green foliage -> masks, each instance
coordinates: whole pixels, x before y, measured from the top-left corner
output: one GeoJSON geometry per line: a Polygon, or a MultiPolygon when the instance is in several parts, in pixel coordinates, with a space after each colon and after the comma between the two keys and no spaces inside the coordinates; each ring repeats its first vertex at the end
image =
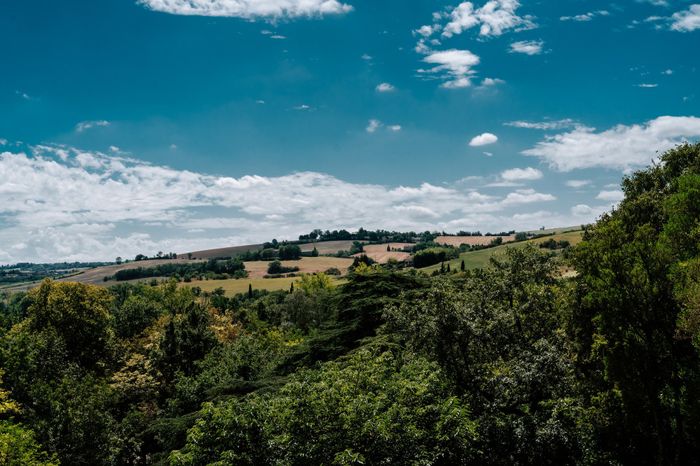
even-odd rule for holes
{"type": "Polygon", "coordinates": [[[5,421],[0,420],[0,464],[7,466],[56,466],[59,464],[56,458],[42,451],[34,436],[33,432],[24,428],[20,425],[5,421]]]}
{"type": "Polygon", "coordinates": [[[245,465],[284,464],[347,464],[350,459],[366,464],[388,464],[445,465],[468,459],[473,450],[474,426],[468,411],[457,398],[451,396],[448,387],[437,368],[424,359],[362,350],[343,363],[326,363],[319,370],[298,372],[277,394],[253,395],[242,400],[204,406],[202,417],[188,435],[188,442],[184,450],[171,454],[171,465],[206,464],[216,462],[245,465]]]}
{"type": "Polygon", "coordinates": [[[301,258],[301,248],[297,245],[284,245],[279,247],[278,256],[280,260],[297,260],[301,258]]]}
{"type": "Polygon", "coordinates": [[[436,247],[421,250],[416,253],[413,258],[413,263],[414,267],[419,268],[427,267],[436,264],[453,259],[458,258],[458,250],[451,248],[436,247]]]}
{"type": "Polygon", "coordinates": [[[625,196],[618,209],[605,217],[588,233],[573,255],[576,268],[579,274],[570,330],[576,344],[579,363],[591,391],[598,398],[616,395],[619,399],[619,408],[606,413],[607,437],[610,450],[618,452],[620,460],[627,463],[664,462],[673,458],[682,463],[697,457],[700,430],[700,378],[699,353],[691,344],[696,321],[694,292],[697,274],[697,228],[700,217],[698,206],[700,163],[700,145],[685,145],[663,154],[660,164],[626,178],[623,184],[625,196]]]}
{"type": "Polygon", "coordinates": [[[299,271],[299,267],[296,266],[292,267],[283,266],[283,264],[279,261],[273,261],[268,264],[268,274],[273,274],[275,275],[289,273],[299,271]]]}
{"type": "Polygon", "coordinates": [[[44,332],[54,333],[63,343],[69,359],[82,366],[93,369],[110,358],[112,334],[109,324],[109,309],[111,297],[104,288],[76,283],[59,283],[46,280],[38,287],[29,292],[28,297],[31,303],[28,308],[28,331],[37,334],[44,332]]]}

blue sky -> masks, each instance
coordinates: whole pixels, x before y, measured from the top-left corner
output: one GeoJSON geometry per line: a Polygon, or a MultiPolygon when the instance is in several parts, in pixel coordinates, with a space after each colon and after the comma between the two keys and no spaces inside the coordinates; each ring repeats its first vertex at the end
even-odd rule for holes
{"type": "Polygon", "coordinates": [[[624,173],[648,164],[658,151],[700,136],[697,54],[700,43],[700,4],[681,0],[598,1],[566,0],[544,2],[503,0],[465,2],[334,0],[156,0],[49,1],[26,0],[0,4],[0,47],[3,58],[0,91],[0,262],[112,258],[159,251],[178,251],[296,236],[313,228],[378,228],[452,231],[522,229],[589,223],[620,199],[619,182],[624,173]]]}

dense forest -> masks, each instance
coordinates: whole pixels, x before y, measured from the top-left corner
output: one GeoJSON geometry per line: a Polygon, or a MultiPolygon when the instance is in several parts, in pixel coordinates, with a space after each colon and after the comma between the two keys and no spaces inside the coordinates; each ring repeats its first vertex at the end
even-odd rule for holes
{"type": "Polygon", "coordinates": [[[203,293],[171,281],[157,286],[120,284],[110,288],[46,281],[32,291],[5,296],[0,304],[0,464],[19,465],[205,465],[413,464],[418,465],[700,464],[700,145],[683,145],[664,154],[658,164],[623,179],[624,200],[585,232],[583,242],[560,255],[539,247],[513,248],[482,271],[446,271],[430,277],[416,270],[397,271],[360,262],[339,287],[326,274],[306,275],[290,291],[251,292],[233,297],[203,293]],[[563,265],[576,269],[576,277],[562,278],[563,265]]]}

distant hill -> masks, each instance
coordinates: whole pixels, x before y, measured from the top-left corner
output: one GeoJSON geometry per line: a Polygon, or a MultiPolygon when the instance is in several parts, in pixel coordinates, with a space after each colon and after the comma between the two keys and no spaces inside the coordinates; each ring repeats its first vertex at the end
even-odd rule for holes
{"type": "Polygon", "coordinates": [[[222,258],[231,257],[250,251],[262,249],[263,245],[261,244],[250,244],[252,245],[247,245],[228,247],[196,251],[177,255],[177,259],[203,259],[222,258]]]}

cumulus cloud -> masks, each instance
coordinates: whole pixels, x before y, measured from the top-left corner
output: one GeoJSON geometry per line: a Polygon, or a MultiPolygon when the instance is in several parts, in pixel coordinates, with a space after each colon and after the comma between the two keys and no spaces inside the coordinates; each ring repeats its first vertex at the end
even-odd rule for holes
{"type": "Polygon", "coordinates": [[[481,83],[480,86],[482,88],[487,88],[494,87],[498,85],[505,84],[505,81],[501,79],[497,78],[484,78],[481,83]]]}
{"type": "Polygon", "coordinates": [[[684,32],[691,32],[700,29],[700,4],[692,4],[688,9],[674,13],[671,18],[671,29],[675,31],[684,32]]]}
{"type": "Polygon", "coordinates": [[[429,53],[423,60],[426,63],[436,65],[432,68],[425,70],[419,70],[419,73],[436,75],[444,81],[441,87],[448,88],[462,88],[471,86],[471,77],[474,73],[473,68],[481,62],[478,56],[467,50],[450,49],[448,50],[429,53]]]}
{"type": "Polygon", "coordinates": [[[578,189],[582,188],[591,184],[591,180],[567,180],[565,183],[566,186],[573,188],[578,189]]]}
{"type": "Polygon", "coordinates": [[[447,16],[448,22],[442,29],[442,36],[448,38],[475,27],[479,26],[479,35],[483,37],[499,36],[510,30],[522,30],[536,27],[531,16],[520,17],[516,12],[520,6],[520,2],[516,0],[489,0],[482,7],[476,8],[472,2],[463,2],[453,9],[447,16]]]}
{"type": "Polygon", "coordinates": [[[549,130],[560,130],[582,126],[579,123],[572,119],[562,119],[560,120],[556,120],[536,122],[522,121],[523,120],[504,123],[505,126],[528,129],[549,130]]]}
{"type": "Polygon", "coordinates": [[[526,204],[530,203],[554,201],[556,197],[550,194],[536,192],[534,189],[522,189],[508,194],[502,202],[503,205],[526,204]]]}
{"type": "Polygon", "coordinates": [[[624,193],[620,190],[605,190],[600,192],[596,197],[596,199],[605,201],[616,202],[621,201],[624,197],[624,193]]]}
{"type": "Polygon", "coordinates": [[[610,15],[609,11],[605,10],[596,10],[598,11],[587,12],[587,13],[570,16],[561,16],[559,20],[563,21],[588,22],[599,16],[608,16],[610,15]]]}
{"type": "Polygon", "coordinates": [[[506,170],[501,173],[501,178],[506,181],[512,181],[510,182],[521,181],[532,181],[540,179],[543,177],[543,173],[539,170],[531,167],[528,167],[523,169],[517,168],[506,170]]]}
{"type": "Polygon", "coordinates": [[[171,14],[222,17],[234,17],[247,19],[264,18],[283,18],[316,17],[327,15],[342,14],[352,11],[353,6],[334,0],[138,0],[138,3],[152,10],[171,14]]]}
{"type": "Polygon", "coordinates": [[[392,84],[384,82],[376,86],[376,91],[382,93],[391,92],[395,90],[395,88],[392,84]]]}
{"type": "Polygon", "coordinates": [[[643,124],[629,125],[618,125],[605,131],[597,132],[591,128],[577,128],[570,132],[546,137],[532,148],[524,151],[525,155],[537,157],[556,170],[566,172],[576,169],[599,167],[623,170],[644,166],[650,163],[657,153],[665,151],[691,138],[700,138],[700,118],[692,117],[662,116],[643,124]]]}
{"type": "Polygon", "coordinates": [[[510,44],[510,53],[520,53],[532,56],[541,54],[543,52],[544,42],[542,41],[520,41],[510,44]]]}
{"type": "Polygon", "coordinates": [[[111,122],[104,120],[94,120],[92,121],[86,121],[80,122],[76,125],[75,130],[80,133],[95,127],[105,127],[110,126],[111,122]]]}
{"type": "Polygon", "coordinates": [[[476,136],[471,139],[469,145],[473,147],[478,147],[487,145],[495,143],[498,141],[498,137],[496,135],[487,132],[476,136]]]}
{"type": "Polygon", "coordinates": [[[418,231],[448,229],[455,225],[476,222],[481,230],[497,230],[534,227],[529,219],[512,217],[515,213],[523,215],[522,206],[551,201],[555,196],[530,190],[518,190],[503,196],[486,195],[466,185],[438,186],[429,183],[396,187],[346,182],[328,174],[304,172],[274,177],[250,175],[237,178],[211,175],[150,164],[136,159],[60,146],[41,146],[14,152],[0,152],[0,179],[10,180],[0,184],[0,215],[4,219],[0,233],[0,262],[80,260],[108,260],[118,255],[128,257],[141,253],[151,254],[158,250],[180,252],[229,245],[257,243],[271,238],[291,239],[314,228],[383,228],[418,231]]]}

